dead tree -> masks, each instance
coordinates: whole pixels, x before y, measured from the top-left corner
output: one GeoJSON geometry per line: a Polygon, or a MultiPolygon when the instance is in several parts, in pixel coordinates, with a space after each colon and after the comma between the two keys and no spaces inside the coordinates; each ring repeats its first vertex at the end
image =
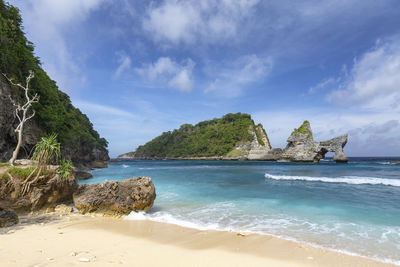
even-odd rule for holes
{"type": "Polygon", "coordinates": [[[29,74],[26,78],[26,85],[25,87],[19,83],[14,83],[12,78],[7,77],[7,75],[3,73],[3,76],[13,85],[22,88],[24,92],[26,103],[22,105],[20,104],[16,104],[12,99],[10,95],[10,99],[15,107],[16,107],[15,114],[19,121],[19,123],[15,130],[18,135],[18,142],[16,147],[9,162],[13,166],[15,161],[17,158],[19,150],[22,144],[23,132],[25,122],[26,122],[35,116],[35,112],[33,109],[31,115],[28,115],[28,111],[29,111],[33,103],[37,103],[39,100],[38,94],[36,94],[31,98],[29,95],[29,84],[30,80],[34,78],[34,72],[30,70],[29,74]]]}

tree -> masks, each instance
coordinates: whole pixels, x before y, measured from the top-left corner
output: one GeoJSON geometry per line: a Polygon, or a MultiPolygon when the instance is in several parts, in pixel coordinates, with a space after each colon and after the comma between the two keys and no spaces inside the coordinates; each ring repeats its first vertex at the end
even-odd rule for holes
{"type": "Polygon", "coordinates": [[[9,162],[13,166],[16,159],[22,143],[23,131],[25,122],[26,122],[35,116],[35,111],[33,110],[32,114],[28,116],[28,111],[30,110],[33,103],[37,103],[39,100],[38,94],[36,94],[31,98],[29,95],[29,84],[30,80],[34,78],[34,73],[30,69],[29,74],[26,78],[26,85],[25,87],[18,83],[14,83],[12,78],[7,77],[7,75],[3,73],[3,76],[13,85],[22,88],[24,91],[24,95],[26,99],[26,103],[22,105],[21,104],[17,104],[12,100],[10,95],[10,99],[16,108],[15,114],[19,121],[19,123],[15,130],[18,135],[18,141],[17,145],[9,162]]]}
{"type": "Polygon", "coordinates": [[[31,185],[35,183],[41,179],[45,175],[42,175],[44,170],[46,170],[48,165],[54,162],[57,162],[60,157],[60,143],[57,142],[57,134],[53,134],[48,137],[42,137],[40,141],[36,144],[34,152],[32,158],[33,160],[37,161],[37,165],[30,175],[26,178],[24,187],[22,191],[22,195],[25,195],[30,189],[31,185]],[[31,181],[31,179],[36,173],[36,175],[31,181]]]}

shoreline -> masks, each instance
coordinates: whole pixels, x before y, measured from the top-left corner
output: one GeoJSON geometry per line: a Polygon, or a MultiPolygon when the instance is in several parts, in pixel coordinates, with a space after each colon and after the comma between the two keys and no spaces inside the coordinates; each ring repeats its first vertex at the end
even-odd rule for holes
{"type": "Polygon", "coordinates": [[[73,213],[65,215],[52,214],[21,216],[21,223],[15,226],[1,229],[0,234],[0,262],[2,266],[13,266],[42,265],[57,266],[89,264],[112,265],[121,264],[148,266],[241,266],[245,264],[253,266],[397,266],[391,264],[378,261],[359,256],[354,256],[280,238],[272,236],[256,234],[242,234],[228,231],[202,230],[184,227],[172,224],[147,220],[129,220],[118,218],[84,215],[73,213]]]}

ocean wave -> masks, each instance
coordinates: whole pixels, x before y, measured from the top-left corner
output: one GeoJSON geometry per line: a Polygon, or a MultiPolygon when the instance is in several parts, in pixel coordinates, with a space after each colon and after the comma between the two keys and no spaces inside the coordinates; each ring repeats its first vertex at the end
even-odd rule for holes
{"type": "Polygon", "coordinates": [[[123,164],[122,167],[124,168],[128,168],[129,166],[130,165],[123,164]]]}
{"type": "Polygon", "coordinates": [[[337,183],[341,183],[361,185],[363,184],[372,185],[384,185],[391,186],[400,187],[400,179],[389,179],[373,177],[367,177],[349,176],[333,178],[331,177],[322,177],[300,176],[276,175],[265,173],[265,177],[269,179],[277,180],[292,181],[305,181],[314,182],[337,183]]]}

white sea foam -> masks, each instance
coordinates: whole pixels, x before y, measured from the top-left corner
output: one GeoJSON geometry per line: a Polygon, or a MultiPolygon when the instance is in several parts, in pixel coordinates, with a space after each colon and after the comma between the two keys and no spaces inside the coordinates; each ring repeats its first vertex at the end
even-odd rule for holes
{"type": "Polygon", "coordinates": [[[265,177],[269,179],[277,180],[294,181],[305,181],[316,182],[337,183],[356,184],[360,185],[364,184],[375,185],[386,185],[391,186],[400,187],[400,179],[389,179],[373,177],[367,177],[349,176],[333,178],[331,177],[322,177],[300,176],[276,175],[265,173],[265,177]]]}
{"type": "Polygon", "coordinates": [[[123,164],[122,167],[124,168],[128,168],[130,166],[128,165],[123,164]]]}
{"type": "Polygon", "coordinates": [[[217,230],[219,225],[215,224],[199,224],[173,217],[171,214],[167,213],[160,212],[153,215],[154,214],[148,214],[144,212],[132,212],[128,215],[123,217],[125,218],[123,219],[130,220],[147,220],[172,224],[178,225],[183,227],[201,230],[217,230]]]}

